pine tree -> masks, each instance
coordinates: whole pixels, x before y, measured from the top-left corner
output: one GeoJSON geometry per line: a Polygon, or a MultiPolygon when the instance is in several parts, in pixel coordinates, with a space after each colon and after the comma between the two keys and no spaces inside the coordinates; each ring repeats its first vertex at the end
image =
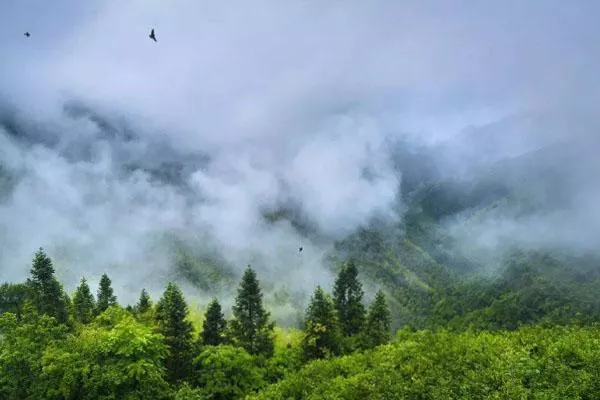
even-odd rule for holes
{"type": "Polygon", "coordinates": [[[323,290],[320,286],[317,286],[306,312],[304,332],[304,336],[301,345],[303,358],[306,360],[325,358],[340,354],[342,337],[339,324],[332,300],[323,290]]]}
{"type": "Polygon", "coordinates": [[[339,273],[334,285],[333,299],[340,323],[343,335],[346,336],[352,336],[357,334],[364,328],[366,310],[362,302],[363,294],[362,286],[358,278],[358,271],[356,266],[353,261],[350,261],[347,266],[344,266],[339,273]]]}
{"type": "Polygon", "coordinates": [[[209,303],[205,316],[205,319],[203,323],[203,330],[200,337],[202,345],[211,345],[215,346],[224,343],[225,340],[224,333],[226,327],[226,323],[220,304],[216,298],[209,303]]]}
{"type": "Polygon", "coordinates": [[[262,299],[262,294],[255,271],[249,265],[242,278],[235,301],[233,308],[233,314],[234,318],[230,323],[232,337],[235,343],[242,347],[252,355],[259,355],[270,357],[273,355],[274,347],[274,340],[273,335],[274,323],[269,323],[270,314],[263,308],[262,299]]]}
{"type": "Polygon", "coordinates": [[[51,260],[41,247],[35,254],[31,271],[31,277],[26,281],[31,289],[31,293],[34,306],[39,314],[46,314],[53,317],[60,323],[65,323],[68,319],[68,311],[66,299],[68,298],[61,285],[55,276],[55,271],[51,260]]]}
{"type": "Polygon", "coordinates": [[[364,335],[365,347],[370,348],[378,346],[389,342],[391,334],[391,314],[384,295],[383,291],[379,290],[376,295],[374,300],[369,309],[364,335]]]}
{"type": "Polygon", "coordinates": [[[96,314],[99,314],[106,310],[109,307],[117,304],[117,300],[114,294],[113,289],[111,285],[111,281],[105,272],[101,277],[97,294],[97,301],[96,314]]]}
{"type": "Polygon", "coordinates": [[[173,283],[169,283],[163,295],[157,304],[156,311],[156,318],[158,325],[158,330],[165,338],[165,342],[169,349],[169,354],[165,361],[168,376],[170,383],[177,383],[186,380],[190,375],[192,368],[192,363],[194,356],[193,329],[192,324],[187,320],[188,310],[184,297],[178,286],[173,283]]]}
{"type": "Polygon", "coordinates": [[[95,305],[94,298],[92,294],[85,278],[82,278],[80,284],[76,290],[73,299],[73,305],[75,317],[80,323],[86,324],[92,321],[94,315],[95,305]]]}
{"type": "Polygon", "coordinates": [[[139,300],[135,307],[135,311],[139,314],[143,314],[150,310],[152,307],[152,302],[150,297],[145,289],[142,289],[139,300]]]}

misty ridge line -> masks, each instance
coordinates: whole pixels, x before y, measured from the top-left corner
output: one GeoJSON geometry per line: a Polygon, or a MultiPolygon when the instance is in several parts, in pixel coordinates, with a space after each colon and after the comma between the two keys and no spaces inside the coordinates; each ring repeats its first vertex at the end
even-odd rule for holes
{"type": "MultiPolygon", "coordinates": [[[[73,287],[83,272],[108,272],[124,287],[115,289],[126,296],[145,285],[153,293],[167,279],[180,279],[192,292],[200,281],[210,281],[212,274],[230,279],[250,262],[268,282],[278,283],[305,298],[317,282],[326,285],[332,280],[330,259],[337,242],[380,223],[389,229],[388,240],[395,245],[404,237],[407,211],[430,222],[437,241],[427,248],[462,257],[492,271],[510,247],[550,248],[568,252],[593,251],[600,226],[594,177],[600,169],[596,160],[598,118],[594,112],[600,90],[592,65],[597,65],[595,5],[575,2],[515,4],[511,7],[438,2],[391,4],[384,2],[321,5],[308,2],[287,7],[271,1],[253,6],[239,2],[235,7],[179,2],[167,6],[139,1],[118,6],[106,4],[88,9],[66,6],[61,31],[56,19],[42,18],[53,34],[26,49],[10,41],[0,43],[8,55],[0,82],[3,101],[0,137],[0,274],[17,280],[24,276],[30,251],[42,245],[56,257],[59,276],[73,287]],[[160,26],[161,46],[129,34],[132,30],[145,32],[148,21],[160,26]],[[195,282],[190,272],[200,266],[210,271],[195,282]],[[424,214],[423,198],[433,205],[424,214]],[[306,249],[298,256],[299,243],[306,249]]],[[[2,30],[42,14],[15,6],[6,13],[15,17],[2,30]]]]}
{"type": "MultiPolygon", "coordinates": [[[[21,133],[23,129],[17,128],[18,124],[14,120],[10,122],[8,131],[13,140],[30,143],[25,144],[23,148],[30,149],[35,149],[46,156],[50,156],[52,149],[60,151],[58,158],[67,159],[67,163],[63,161],[61,167],[67,167],[72,166],[76,169],[91,162],[100,162],[100,167],[106,169],[103,171],[85,171],[84,174],[93,175],[99,172],[107,172],[111,175],[104,175],[104,186],[100,186],[100,190],[96,189],[98,181],[94,181],[96,185],[84,187],[84,196],[79,196],[85,198],[78,198],[76,203],[81,207],[85,205],[92,208],[100,206],[108,201],[130,207],[138,207],[142,206],[152,207],[151,201],[155,199],[148,197],[147,191],[168,191],[169,195],[178,200],[178,205],[181,205],[183,210],[178,210],[178,212],[184,212],[188,211],[193,212],[193,210],[186,210],[186,207],[196,207],[203,201],[210,204],[212,199],[204,197],[199,200],[190,196],[196,194],[193,185],[190,184],[190,180],[186,180],[184,174],[175,177],[165,176],[152,177],[153,171],[148,172],[142,168],[131,167],[131,159],[135,162],[147,162],[150,168],[155,168],[159,174],[163,172],[160,158],[151,157],[144,159],[138,154],[133,152],[138,149],[134,146],[127,148],[127,144],[135,140],[133,135],[123,135],[115,129],[111,128],[109,123],[94,115],[90,120],[98,126],[97,136],[86,142],[81,140],[70,142],[66,140],[48,144],[46,149],[42,150],[36,143],[35,133],[31,131],[27,131],[30,136],[26,136],[21,133]],[[139,196],[137,204],[132,205],[127,203],[136,197],[130,197],[127,191],[124,196],[119,197],[119,190],[123,190],[120,184],[143,184],[135,195],[139,196]],[[102,160],[102,151],[108,159],[102,160]],[[177,178],[181,179],[182,184],[179,187],[177,178]],[[129,171],[124,176],[122,170],[129,171]],[[189,196],[184,199],[181,198],[184,196],[189,196]],[[102,138],[97,138],[99,134],[102,138]],[[116,147],[116,151],[111,149],[116,147]],[[117,193],[117,197],[112,197],[117,193]],[[121,171],[117,172],[120,167],[121,171]],[[100,197],[95,199],[94,196],[100,197]],[[113,163],[112,167],[109,163],[113,163]],[[141,177],[142,181],[138,181],[141,177]],[[146,203],[150,200],[150,204],[146,203]]],[[[264,222],[254,220],[250,222],[256,224],[249,227],[253,229],[257,225],[266,230],[281,227],[291,233],[299,228],[304,230],[305,234],[311,232],[318,232],[318,228],[314,223],[306,222],[302,228],[302,223],[296,219],[301,213],[293,210],[287,211],[287,218],[292,218],[292,224],[301,224],[294,227],[284,220],[273,220],[269,226],[264,225],[264,222]]],[[[287,256],[287,258],[292,260],[295,266],[298,266],[298,261],[296,256],[297,247],[297,243],[301,243],[301,238],[290,238],[286,249],[293,257],[287,256]],[[294,244],[291,243],[293,239],[294,244]]],[[[83,230],[86,224],[89,226],[90,222],[79,216],[78,221],[79,225],[75,225],[76,229],[83,230]]],[[[171,158],[181,164],[174,167],[185,168],[189,166],[180,161],[186,157],[175,157],[171,158]]],[[[71,188],[71,193],[75,195],[72,187],[76,185],[80,185],[84,182],[78,178],[75,182],[69,182],[68,184],[71,188]]],[[[265,208],[263,204],[257,204],[262,214],[271,209],[273,209],[273,205],[265,208]]],[[[197,232],[187,233],[188,240],[197,238],[202,235],[197,232]]],[[[59,271],[71,275],[73,280],[77,279],[75,271],[70,272],[66,271],[59,271]]],[[[35,164],[33,168],[29,168],[29,173],[36,173],[39,167],[35,164]]],[[[102,269],[108,267],[95,262],[96,268],[102,269]]],[[[156,209],[156,213],[164,215],[165,209],[156,209]]],[[[70,108],[66,108],[67,115],[74,115],[70,108]]],[[[250,255],[250,261],[254,257],[260,260],[260,255],[250,255]]],[[[68,253],[69,249],[62,249],[68,257],[73,255],[68,253]]],[[[306,259],[315,264],[315,261],[310,255],[306,259]]],[[[112,209],[107,212],[108,216],[109,214],[120,211],[112,209]]],[[[195,229],[201,230],[196,227],[191,227],[187,226],[183,229],[195,229]]],[[[133,264],[132,259],[124,259],[125,262],[133,264]]],[[[139,146],[148,149],[152,144],[139,146]]],[[[82,112],[79,108],[79,113],[75,116],[80,118],[82,112]]],[[[65,207],[61,207],[63,212],[69,212],[65,207]]],[[[72,259],[71,263],[75,265],[78,262],[72,259]]],[[[305,274],[306,270],[303,271],[299,270],[296,272],[305,274]]],[[[63,191],[61,200],[63,202],[65,193],[63,191]]],[[[181,231],[182,227],[175,227],[174,231],[178,229],[181,231]]],[[[79,236],[80,244],[83,237],[79,236]]],[[[232,225],[232,230],[238,227],[232,225]]],[[[91,245],[96,246],[97,245],[88,241],[91,245]]],[[[211,240],[205,237],[204,240],[208,241],[211,240]]],[[[247,265],[248,258],[244,264],[241,265],[247,265]]],[[[124,234],[130,233],[130,231],[125,231],[124,234]]],[[[15,151],[19,146],[14,146],[15,151]]],[[[78,210],[82,213],[86,210],[78,210]]],[[[162,232],[154,232],[159,235],[162,232]]],[[[61,250],[58,250],[60,260],[60,254],[61,250]]],[[[161,268],[165,268],[168,262],[161,268]]],[[[369,177],[370,181],[375,178],[369,177]]],[[[191,176],[195,172],[190,172],[191,176]]],[[[56,201],[53,206],[57,206],[56,201]]],[[[168,252],[163,246],[163,250],[168,252]]],[[[314,249],[311,250],[314,255],[314,249]]],[[[74,242],[69,245],[73,246],[74,242]]],[[[160,206],[164,206],[163,202],[160,206]]],[[[88,237],[91,233],[87,233],[88,237]]],[[[317,258],[317,262],[321,262],[317,258]]]]}

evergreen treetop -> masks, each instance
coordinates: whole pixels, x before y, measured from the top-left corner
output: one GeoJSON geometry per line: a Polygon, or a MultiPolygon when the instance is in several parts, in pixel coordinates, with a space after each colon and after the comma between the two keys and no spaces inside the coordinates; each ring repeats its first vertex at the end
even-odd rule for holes
{"type": "Polygon", "coordinates": [[[273,356],[274,346],[273,331],[274,327],[274,323],[269,323],[270,313],[264,309],[262,301],[262,293],[256,273],[249,264],[245,271],[240,284],[233,308],[233,314],[234,318],[231,322],[231,332],[234,340],[249,353],[253,355],[262,355],[268,357],[273,356]]]}
{"type": "Polygon", "coordinates": [[[357,334],[364,328],[366,310],[362,302],[364,293],[362,289],[362,285],[358,279],[358,270],[354,262],[351,259],[346,266],[342,267],[334,283],[333,299],[340,323],[344,336],[352,336],[357,334]]]}
{"type": "Polygon", "coordinates": [[[34,255],[31,271],[31,275],[27,282],[31,290],[33,303],[38,313],[48,315],[54,317],[58,322],[63,323],[68,320],[68,315],[66,299],[67,297],[63,290],[62,286],[55,276],[55,271],[51,260],[41,247],[34,255]]]}
{"type": "Polygon", "coordinates": [[[99,284],[99,288],[97,294],[97,306],[96,313],[98,314],[103,312],[109,307],[117,304],[117,299],[113,291],[110,279],[105,272],[101,277],[99,284]]]}
{"type": "Polygon", "coordinates": [[[187,320],[188,312],[188,308],[182,292],[176,284],[170,282],[161,298],[158,302],[156,308],[156,318],[158,325],[158,330],[165,338],[165,342],[169,349],[169,355],[165,361],[169,382],[174,383],[184,381],[190,376],[194,354],[193,331],[192,324],[187,320]]]}
{"type": "Polygon", "coordinates": [[[139,314],[141,314],[145,313],[152,308],[152,301],[146,290],[147,289],[142,289],[139,300],[135,307],[135,311],[139,314]]]}
{"type": "Polygon", "coordinates": [[[83,277],[73,296],[73,306],[75,317],[78,321],[84,324],[90,323],[93,318],[95,307],[95,303],[94,298],[92,294],[85,278],[83,277]]]}
{"type": "Polygon", "coordinates": [[[376,294],[374,300],[369,309],[365,330],[365,338],[367,341],[367,347],[375,347],[389,342],[391,335],[391,314],[384,295],[383,291],[379,290],[376,294]]]}
{"type": "Polygon", "coordinates": [[[224,343],[225,339],[224,334],[226,326],[226,322],[222,310],[221,306],[216,298],[209,303],[205,316],[205,319],[203,323],[203,330],[200,335],[201,343],[204,345],[211,345],[215,346],[224,343]]]}
{"type": "Polygon", "coordinates": [[[342,337],[337,317],[332,300],[324,291],[320,286],[317,286],[311,300],[306,312],[304,332],[304,337],[301,344],[302,348],[302,355],[305,360],[324,358],[340,354],[342,337]]]}

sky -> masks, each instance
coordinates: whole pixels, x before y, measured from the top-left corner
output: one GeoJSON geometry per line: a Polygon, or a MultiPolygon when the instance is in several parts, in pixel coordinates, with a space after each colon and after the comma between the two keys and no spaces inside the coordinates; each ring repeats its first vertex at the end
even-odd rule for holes
{"type": "MultiPolygon", "coordinates": [[[[0,129],[0,164],[20,178],[11,195],[0,204],[0,280],[25,278],[33,252],[42,245],[57,261],[57,271],[71,289],[84,274],[93,285],[101,272],[110,271],[118,294],[128,299],[144,286],[158,291],[168,278],[171,256],[159,239],[166,232],[178,232],[197,246],[215,248],[226,260],[240,269],[250,262],[267,278],[310,290],[317,284],[329,284],[333,278],[322,267],[328,245],[300,238],[288,223],[266,226],[260,213],[292,198],[323,235],[333,239],[343,237],[375,216],[401,218],[394,207],[403,176],[392,168],[389,141],[399,137],[422,144],[450,143],[459,164],[464,154],[481,153],[481,147],[463,139],[465,132],[485,132],[500,122],[519,116],[533,116],[529,123],[511,126],[512,155],[548,141],[544,122],[548,115],[563,122],[576,115],[586,134],[596,122],[593,115],[600,98],[600,34],[598,1],[488,1],[273,1],[130,0],[126,1],[4,0],[0,5],[0,110],[18,119],[33,140],[25,144],[0,129]],[[142,171],[123,176],[118,168],[132,162],[155,166],[168,159],[184,160],[209,156],[208,166],[189,165],[185,177],[186,189],[154,181],[142,171]],[[134,141],[120,136],[99,140],[99,125],[64,111],[76,103],[118,126],[127,126],[135,135],[134,141]],[[157,43],[147,38],[150,28],[156,28],[157,43]],[[300,256],[296,253],[299,243],[307,250],[300,256]]],[[[495,216],[465,233],[458,224],[448,229],[463,238],[483,230],[497,240],[495,216]]],[[[571,134],[568,124],[551,135],[566,138],[571,134]]],[[[593,210],[593,195],[585,196],[585,210],[593,210]]],[[[511,218],[509,226],[522,224],[511,218]]]]}

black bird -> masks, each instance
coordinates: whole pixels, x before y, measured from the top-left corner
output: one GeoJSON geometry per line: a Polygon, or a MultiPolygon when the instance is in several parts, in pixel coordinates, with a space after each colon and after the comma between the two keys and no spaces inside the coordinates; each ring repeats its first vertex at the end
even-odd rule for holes
{"type": "Polygon", "coordinates": [[[29,37],[31,36],[29,32],[25,32],[24,35],[24,36],[29,37]]]}
{"type": "Polygon", "coordinates": [[[152,29],[150,34],[149,37],[156,42],[157,42],[157,38],[156,40],[154,29],[152,29]]]}
{"type": "Polygon", "coordinates": [[[303,251],[303,247],[299,247],[299,252],[302,252],[303,251]]]}

